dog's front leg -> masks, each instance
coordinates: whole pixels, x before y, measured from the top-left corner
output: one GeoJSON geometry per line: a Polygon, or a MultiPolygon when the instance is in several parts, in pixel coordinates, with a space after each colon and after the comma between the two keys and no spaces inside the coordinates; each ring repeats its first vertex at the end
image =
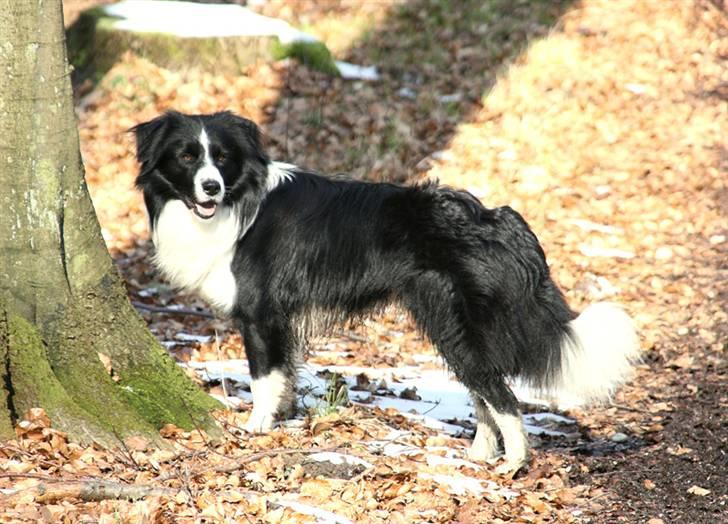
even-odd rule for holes
{"type": "Polygon", "coordinates": [[[269,321],[265,322],[246,322],[241,330],[252,379],[250,386],[253,398],[253,409],[249,418],[244,427],[246,431],[254,433],[270,432],[277,414],[288,415],[294,406],[295,365],[293,366],[293,344],[289,326],[269,321]]]}

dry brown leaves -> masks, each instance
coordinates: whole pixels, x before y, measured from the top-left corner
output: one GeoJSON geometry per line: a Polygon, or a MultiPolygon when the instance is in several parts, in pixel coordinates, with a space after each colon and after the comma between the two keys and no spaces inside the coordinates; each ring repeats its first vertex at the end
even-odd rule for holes
{"type": "Polygon", "coordinates": [[[542,466],[516,481],[495,477],[488,468],[465,461],[446,461],[447,449],[461,449],[465,441],[434,435],[432,431],[410,424],[395,411],[370,413],[352,408],[297,429],[276,430],[265,436],[247,436],[238,429],[245,415],[221,413],[219,420],[228,433],[223,441],[212,443],[198,432],[186,432],[168,424],[159,433],[168,443],[168,449],[152,448],[140,439],[127,440],[123,449],[116,452],[69,443],[64,434],[53,429],[42,410],[35,409],[18,426],[18,440],[4,447],[1,453],[0,491],[3,521],[30,520],[75,522],[88,517],[104,522],[143,522],[214,521],[310,522],[323,515],[341,522],[449,522],[488,522],[518,514],[523,521],[572,521],[569,508],[590,504],[588,497],[598,495],[587,487],[568,485],[568,465],[561,459],[545,456],[542,466]],[[381,453],[388,445],[408,448],[408,454],[381,453]],[[388,441],[392,428],[389,421],[408,432],[388,441]],[[339,460],[355,460],[353,467],[339,460]],[[325,423],[325,431],[315,429],[325,423]]]}
{"type": "MultiPolygon", "coordinates": [[[[18,441],[0,448],[0,513],[4,521],[125,522],[221,521],[306,522],[316,518],[305,514],[312,506],[358,522],[561,522],[622,517],[609,478],[573,453],[607,449],[619,456],[618,433],[671,457],[698,465],[701,449],[665,440],[665,430],[677,407],[677,390],[698,396],[701,388],[690,378],[725,368],[728,192],[726,188],[728,27],[719,2],[675,0],[543,2],[554,16],[566,10],[554,30],[530,5],[503,10],[487,24],[464,28],[460,11],[440,12],[433,27],[435,1],[400,2],[405,6],[349,1],[322,7],[321,3],[276,0],[262,8],[326,37],[339,57],[380,68],[380,83],[350,82],[318,75],[295,63],[258,64],[236,77],[197,71],[166,71],[128,54],[95,86],[80,86],[78,107],[81,144],[89,184],[105,237],[136,301],[204,308],[204,303],[169,290],[148,265],[149,247],[145,213],[133,185],[136,168],[128,128],[170,108],[192,112],[231,109],[263,124],[272,156],[327,172],[345,171],[368,179],[401,180],[428,177],[468,189],[490,206],[509,204],[524,214],[543,242],[556,278],[576,308],[603,297],[624,303],[641,328],[645,358],[636,381],[619,392],[612,407],[574,413],[583,429],[578,444],[536,438],[547,450],[536,451],[530,472],[514,480],[492,477],[489,467],[428,463],[426,456],[469,445],[467,439],[443,438],[391,411],[349,409],[331,419],[307,421],[306,425],[250,438],[236,429],[248,414],[220,413],[229,438],[211,445],[197,433],[166,426],[161,432],[171,449],[158,451],[132,439],[124,452],[77,446],[54,429],[41,411],[30,412],[18,426],[18,441]],[[157,495],[138,501],[83,502],[72,497],[41,505],[37,497],[39,484],[100,480],[175,490],[175,495],[157,495]],[[357,473],[332,465],[325,471],[307,455],[319,448],[359,457],[373,466],[357,473]],[[385,439],[393,427],[408,432],[398,443],[420,449],[420,453],[393,457],[374,452],[370,442],[385,439]],[[477,495],[462,487],[475,480],[483,491],[477,495]],[[504,70],[502,61],[517,56],[514,65],[504,70]]],[[[313,359],[321,364],[395,365],[414,362],[415,354],[432,353],[400,312],[390,311],[375,321],[345,327],[333,337],[318,341],[313,359]]],[[[203,317],[144,314],[159,338],[172,341],[177,333],[220,334],[221,344],[182,343],[173,349],[179,360],[241,357],[240,340],[225,323],[203,317]]],[[[718,504],[722,493],[698,479],[680,488],[686,496],[718,504]]],[[[654,469],[634,490],[647,500],[661,492],[665,482],[654,469]]],[[[80,2],[66,1],[68,17],[80,2]]],[[[650,522],[664,521],[656,512],[650,522]]]]}

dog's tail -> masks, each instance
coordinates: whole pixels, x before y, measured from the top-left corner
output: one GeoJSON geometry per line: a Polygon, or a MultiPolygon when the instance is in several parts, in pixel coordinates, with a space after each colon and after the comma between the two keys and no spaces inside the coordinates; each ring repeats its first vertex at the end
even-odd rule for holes
{"type": "Polygon", "coordinates": [[[543,392],[550,401],[563,408],[596,403],[608,400],[618,387],[626,381],[632,374],[634,364],[639,361],[639,343],[633,320],[619,307],[610,303],[597,303],[588,307],[576,318],[568,323],[568,328],[561,337],[560,351],[554,352],[553,356],[559,355],[560,362],[552,362],[550,379],[543,392]]]}

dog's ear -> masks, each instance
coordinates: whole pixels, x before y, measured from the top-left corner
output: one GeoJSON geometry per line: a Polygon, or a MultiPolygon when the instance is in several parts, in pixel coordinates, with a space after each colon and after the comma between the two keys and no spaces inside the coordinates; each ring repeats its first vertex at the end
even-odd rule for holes
{"type": "Polygon", "coordinates": [[[170,124],[178,114],[174,111],[170,111],[150,121],[139,124],[131,128],[129,131],[135,133],[136,143],[136,155],[139,162],[150,167],[156,163],[161,152],[159,145],[164,137],[170,124]]]}
{"type": "Polygon", "coordinates": [[[261,141],[261,133],[259,128],[253,121],[227,111],[222,113],[218,113],[219,117],[223,119],[237,130],[239,134],[239,138],[243,144],[247,146],[248,152],[251,153],[264,163],[267,163],[268,158],[261,141]]]}

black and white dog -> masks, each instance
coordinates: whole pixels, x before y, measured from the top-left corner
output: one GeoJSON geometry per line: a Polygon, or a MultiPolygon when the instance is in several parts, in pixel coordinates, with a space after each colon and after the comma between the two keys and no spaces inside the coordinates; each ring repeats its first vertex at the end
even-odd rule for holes
{"type": "Polygon", "coordinates": [[[639,351],[631,319],[618,307],[602,303],[591,306],[578,316],[570,309],[550,275],[542,248],[522,217],[509,207],[487,209],[471,194],[432,184],[407,187],[324,177],[291,165],[270,161],[261,146],[259,130],[253,122],[225,111],[204,116],[170,112],[134,128],[141,171],[137,179],[149,213],[158,266],[174,285],[199,294],[221,312],[235,319],[242,333],[252,378],[253,409],[245,429],[257,432],[270,431],[276,415],[288,415],[295,406],[294,385],[308,326],[339,321],[394,301],[407,309],[441,354],[450,369],[472,394],[479,423],[469,456],[479,461],[497,455],[499,432],[503,439],[506,461],[500,471],[518,470],[526,461],[528,445],[516,399],[505,380],[516,379],[548,394],[565,396],[582,403],[606,399],[627,377],[639,351]]]}

